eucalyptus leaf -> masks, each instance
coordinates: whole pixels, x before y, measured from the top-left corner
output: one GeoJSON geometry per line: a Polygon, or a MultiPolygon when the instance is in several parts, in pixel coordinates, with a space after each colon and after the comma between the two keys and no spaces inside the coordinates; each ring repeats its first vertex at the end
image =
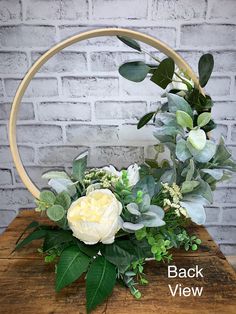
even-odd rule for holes
{"type": "Polygon", "coordinates": [[[212,54],[207,53],[207,54],[202,55],[200,59],[198,64],[199,80],[201,87],[204,87],[207,83],[212,73],[214,65],[214,59],[212,55],[212,54]]]}
{"type": "Polygon", "coordinates": [[[212,141],[208,140],[207,139],[205,147],[200,151],[194,148],[191,144],[192,143],[187,142],[187,146],[192,155],[196,161],[203,163],[206,163],[212,159],[215,154],[216,150],[216,146],[212,141]]]}
{"type": "Polygon", "coordinates": [[[123,42],[123,43],[132,48],[136,50],[141,52],[141,48],[138,42],[133,39],[130,38],[126,36],[117,36],[117,38],[123,42]]]}
{"type": "Polygon", "coordinates": [[[201,169],[202,172],[208,174],[214,178],[216,180],[220,180],[223,176],[224,175],[224,171],[221,169],[201,169]]]}
{"type": "Polygon", "coordinates": [[[193,127],[193,121],[190,115],[187,113],[183,111],[179,110],[178,111],[177,109],[176,114],[177,123],[183,127],[184,128],[188,127],[186,128],[192,129],[193,127]]]}
{"type": "Polygon", "coordinates": [[[205,223],[206,219],[206,215],[205,211],[204,206],[208,204],[206,200],[200,196],[199,196],[195,198],[193,198],[183,199],[180,203],[181,206],[186,209],[187,212],[192,221],[200,225],[205,223]]]}
{"type": "Polygon", "coordinates": [[[40,201],[45,202],[47,204],[54,204],[56,197],[54,193],[48,190],[42,190],[40,193],[40,201]]]}
{"type": "Polygon", "coordinates": [[[132,61],[134,62],[129,62],[125,63],[119,67],[119,72],[121,76],[131,81],[135,82],[139,82],[143,81],[146,77],[150,70],[150,67],[146,65],[143,61],[132,61]]]}
{"type": "Polygon", "coordinates": [[[170,58],[165,58],[167,59],[162,60],[156,70],[154,70],[151,80],[153,82],[159,86],[164,89],[168,86],[167,85],[171,83],[172,81],[173,76],[175,67],[174,61],[170,58]]]}
{"type": "Polygon", "coordinates": [[[64,191],[60,193],[56,196],[55,204],[58,205],[60,205],[66,210],[70,207],[71,203],[71,199],[68,193],[64,191]]]}
{"type": "Polygon", "coordinates": [[[63,207],[60,205],[54,205],[50,207],[47,210],[47,215],[52,221],[56,221],[56,222],[61,220],[64,216],[65,215],[65,211],[63,207]]]}
{"type": "Polygon", "coordinates": [[[206,133],[201,129],[194,129],[189,132],[187,140],[196,150],[200,151],[205,147],[206,143],[206,133]]]}
{"type": "Polygon", "coordinates": [[[182,97],[175,94],[169,93],[167,93],[168,105],[169,111],[173,113],[176,113],[177,110],[179,110],[183,111],[187,113],[192,117],[193,117],[193,111],[191,107],[187,101],[182,97]]]}
{"type": "Polygon", "coordinates": [[[146,114],[142,117],[141,118],[138,123],[137,126],[138,130],[139,129],[141,128],[148,123],[154,116],[156,112],[150,112],[146,114]]]}
{"type": "Polygon", "coordinates": [[[207,112],[203,112],[205,113],[202,113],[198,116],[197,121],[198,126],[201,127],[202,127],[208,124],[211,119],[211,113],[207,112]]]}

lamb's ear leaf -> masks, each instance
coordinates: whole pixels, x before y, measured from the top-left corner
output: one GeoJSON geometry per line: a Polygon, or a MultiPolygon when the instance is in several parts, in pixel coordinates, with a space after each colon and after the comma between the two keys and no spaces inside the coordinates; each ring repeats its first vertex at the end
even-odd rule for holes
{"type": "Polygon", "coordinates": [[[72,175],[74,179],[79,181],[82,182],[84,177],[86,168],[87,166],[87,162],[88,152],[86,151],[80,155],[75,159],[74,158],[72,169],[72,175]]]}
{"type": "Polygon", "coordinates": [[[123,42],[123,43],[132,48],[136,50],[141,52],[141,48],[138,42],[133,39],[130,38],[126,36],[117,36],[117,38],[123,42]]]}
{"type": "Polygon", "coordinates": [[[90,258],[88,256],[81,252],[78,246],[70,246],[63,251],[60,257],[59,263],[58,263],[57,267],[56,280],[56,284],[55,289],[57,292],[59,291],[66,286],[70,284],[79,278],[83,273],[87,271],[88,266],[90,262],[90,258]]]}
{"type": "Polygon", "coordinates": [[[207,53],[207,54],[202,55],[200,59],[198,64],[199,80],[201,87],[204,87],[207,83],[212,73],[214,65],[214,59],[212,55],[212,54],[207,53]]]}
{"type": "Polygon", "coordinates": [[[92,263],[88,271],[86,279],[86,303],[87,311],[89,312],[93,309],[99,304],[103,302],[111,293],[116,282],[116,267],[107,260],[102,256],[98,256],[92,263]]]}

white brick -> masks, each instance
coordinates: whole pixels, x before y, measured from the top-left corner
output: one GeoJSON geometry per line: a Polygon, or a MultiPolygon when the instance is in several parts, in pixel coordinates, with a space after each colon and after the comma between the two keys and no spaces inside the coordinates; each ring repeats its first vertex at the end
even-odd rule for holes
{"type": "MultiPolygon", "coordinates": [[[[19,150],[23,163],[30,163],[34,162],[34,149],[30,147],[26,146],[19,146],[19,150]]],[[[9,146],[1,145],[0,146],[0,156],[1,164],[4,165],[8,165],[13,162],[12,159],[9,146]]]]}
{"type": "Polygon", "coordinates": [[[231,140],[234,142],[236,142],[236,125],[233,125],[231,131],[231,140]]]}
{"type": "Polygon", "coordinates": [[[206,0],[198,0],[197,2],[194,0],[154,0],[152,12],[152,19],[157,20],[191,20],[195,19],[204,18],[206,13],[206,0]]]}
{"type": "Polygon", "coordinates": [[[213,107],[212,110],[212,115],[214,119],[228,120],[232,120],[236,119],[236,102],[215,102],[213,107]]]}
{"type": "MultiPolygon", "coordinates": [[[[28,103],[23,102],[21,105],[19,112],[18,118],[16,119],[21,120],[33,120],[35,116],[34,115],[34,110],[33,105],[32,103],[28,103]]],[[[2,104],[0,101],[0,120],[8,120],[9,118],[11,107],[12,104],[3,102],[2,104]]]]}
{"type": "Polygon", "coordinates": [[[137,27],[134,29],[140,32],[152,36],[166,43],[171,47],[174,48],[176,45],[176,29],[173,27],[145,27],[139,28],[141,27],[137,27]]]}
{"type": "Polygon", "coordinates": [[[11,185],[12,183],[12,174],[10,170],[6,169],[0,169],[0,183],[1,187],[3,185],[11,185]]]}
{"type": "Polygon", "coordinates": [[[121,119],[128,120],[137,120],[141,118],[147,111],[147,106],[146,102],[141,102],[136,101],[132,102],[112,101],[98,101],[96,102],[95,103],[95,115],[96,119],[101,120],[111,119],[114,120],[123,120],[121,119]]]}
{"type": "Polygon", "coordinates": [[[142,145],[147,146],[153,144],[153,146],[156,142],[156,140],[153,135],[154,127],[149,125],[144,127],[143,128],[138,130],[136,125],[121,125],[119,129],[119,133],[118,134],[120,143],[124,143],[134,145],[135,143],[138,147],[142,145]]]}
{"type": "Polygon", "coordinates": [[[66,127],[66,132],[67,142],[70,143],[75,144],[79,146],[82,145],[98,144],[98,145],[102,143],[105,144],[110,143],[108,144],[115,143],[118,141],[118,127],[116,126],[90,125],[70,125],[66,127]]]}
{"type": "Polygon", "coordinates": [[[143,81],[138,83],[134,82],[132,82],[122,77],[120,77],[121,87],[121,91],[124,95],[133,96],[138,96],[138,97],[142,96],[142,99],[146,99],[152,98],[150,99],[155,99],[162,94],[163,94],[163,89],[162,89],[148,78],[147,78],[143,81]]]}
{"type": "Polygon", "coordinates": [[[217,189],[214,194],[214,204],[216,205],[224,203],[232,203],[236,202],[236,189],[232,188],[217,188],[217,189]]]}
{"type": "Polygon", "coordinates": [[[84,78],[74,77],[64,77],[62,79],[63,91],[64,95],[74,97],[98,96],[102,96],[106,97],[110,96],[114,96],[118,95],[118,78],[113,78],[107,77],[109,78],[93,77],[84,78]]]}
{"type": "Polygon", "coordinates": [[[17,48],[19,47],[26,48],[47,47],[51,46],[55,41],[55,28],[52,26],[44,26],[22,25],[16,26],[0,26],[0,45],[3,47],[13,47],[17,48]]]}
{"type": "Polygon", "coordinates": [[[26,5],[26,12],[27,20],[53,20],[60,19],[61,12],[60,11],[60,5],[61,1],[59,0],[27,0],[25,1],[26,5]]]}
{"type": "Polygon", "coordinates": [[[21,18],[22,13],[21,10],[21,1],[19,0],[0,0],[0,22],[10,22],[16,20],[20,20],[21,18]]]}
{"type": "Polygon", "coordinates": [[[91,53],[91,70],[95,72],[99,71],[104,72],[115,71],[118,73],[119,66],[124,63],[128,61],[140,60],[144,60],[144,56],[139,54],[140,53],[119,52],[104,52],[101,51],[97,52],[91,53]]]}
{"type": "Polygon", "coordinates": [[[85,147],[81,147],[63,146],[52,146],[50,147],[41,147],[39,150],[38,159],[39,157],[39,163],[45,166],[49,165],[58,166],[65,166],[65,163],[69,165],[71,165],[74,158],[75,158],[81,153],[87,150],[89,148],[85,147]]]}
{"type": "Polygon", "coordinates": [[[208,227],[207,229],[212,237],[213,237],[213,239],[219,243],[225,243],[232,244],[236,242],[236,227],[232,226],[211,226],[213,227],[208,227]]]}
{"type": "Polygon", "coordinates": [[[217,127],[213,130],[210,132],[210,137],[216,141],[218,142],[222,136],[226,139],[227,139],[227,135],[228,129],[227,125],[221,124],[217,124],[217,127]]]}
{"type": "MultiPolygon", "coordinates": [[[[235,161],[236,159],[236,146],[229,146],[228,144],[228,148],[232,155],[232,157],[235,161]]],[[[233,175],[235,178],[235,173],[233,175]]]]}
{"type": "Polygon", "coordinates": [[[222,222],[223,224],[232,225],[236,225],[236,208],[234,207],[225,207],[227,208],[223,208],[222,222]]]}
{"type": "Polygon", "coordinates": [[[69,121],[67,120],[74,121],[90,121],[91,119],[91,108],[89,103],[69,102],[44,102],[39,104],[37,110],[38,112],[38,116],[39,120],[44,121],[69,121]]]}
{"type": "Polygon", "coordinates": [[[1,205],[3,208],[10,208],[13,206],[19,208],[26,208],[34,205],[34,200],[32,195],[25,189],[4,189],[6,190],[0,189],[0,193],[1,205]]]}
{"type": "Polygon", "coordinates": [[[0,227],[7,227],[12,221],[16,216],[17,214],[17,212],[12,210],[5,210],[1,209],[0,212],[0,227]]]}
{"type": "Polygon", "coordinates": [[[61,19],[70,20],[81,20],[87,19],[88,15],[88,1],[86,0],[79,0],[81,1],[75,0],[61,0],[61,19]]]}
{"type": "Polygon", "coordinates": [[[209,81],[206,87],[206,90],[209,95],[214,96],[225,96],[230,94],[230,85],[231,81],[229,77],[212,77],[209,81]]]}
{"type": "Polygon", "coordinates": [[[235,0],[221,0],[220,2],[217,0],[208,0],[209,2],[209,12],[208,14],[210,19],[235,19],[236,17],[236,9],[235,0]]]}
{"type": "Polygon", "coordinates": [[[220,246],[220,250],[222,251],[224,255],[228,256],[229,255],[236,255],[236,245],[225,244],[221,244],[220,246]]]}
{"type": "MultiPolygon", "coordinates": [[[[69,72],[73,73],[74,72],[78,73],[87,71],[87,64],[86,55],[85,53],[73,52],[59,52],[43,65],[39,72],[47,73],[51,73],[53,72],[58,73],[69,72]]],[[[32,60],[35,61],[43,54],[39,52],[36,52],[32,54],[32,60]]]]}
{"type": "Polygon", "coordinates": [[[138,1],[140,0],[128,0],[130,1],[124,0],[92,0],[92,13],[93,19],[123,19],[121,18],[130,19],[139,19],[146,18],[147,16],[147,11],[148,1],[146,0],[138,1]]]}
{"type": "Polygon", "coordinates": [[[220,208],[216,207],[207,207],[205,208],[206,214],[206,221],[205,225],[211,224],[215,224],[219,222],[219,220],[220,208]]]}
{"type": "Polygon", "coordinates": [[[33,124],[35,125],[19,125],[17,128],[17,139],[18,143],[27,144],[58,144],[62,143],[62,130],[60,126],[41,125],[37,125],[33,124]]]}
{"type": "Polygon", "coordinates": [[[0,97],[3,97],[4,93],[3,91],[3,87],[2,80],[0,80],[0,97]]]}
{"type": "Polygon", "coordinates": [[[202,47],[200,48],[206,47],[208,48],[216,46],[235,46],[236,42],[236,25],[224,25],[216,24],[218,25],[206,24],[198,24],[196,25],[183,25],[181,29],[181,45],[191,47],[202,47]]]}
{"type": "Polygon", "coordinates": [[[7,129],[6,125],[0,125],[0,143],[3,144],[1,143],[6,143],[7,141],[7,129]]]}
{"type": "Polygon", "coordinates": [[[28,67],[27,57],[25,53],[21,52],[0,52],[0,73],[4,74],[15,73],[25,73],[28,67]]]}
{"type": "MultiPolygon", "coordinates": [[[[58,87],[57,80],[53,78],[35,78],[30,82],[29,86],[28,86],[24,96],[27,97],[44,97],[57,96],[58,94],[58,87]]],[[[21,81],[22,80],[16,79],[5,79],[5,82],[6,94],[11,97],[14,96],[17,89],[21,81]]]]}
{"type": "MultiPolygon", "coordinates": [[[[73,45],[73,48],[78,48],[88,46],[102,47],[102,49],[107,46],[108,47],[118,47],[120,43],[120,41],[114,36],[101,36],[103,37],[98,37],[87,40],[84,40],[78,43],[73,45]]],[[[71,26],[64,25],[60,27],[59,28],[60,39],[64,39],[92,29],[94,29],[97,27],[83,27],[75,25],[71,26]]]]}
{"type": "Polygon", "coordinates": [[[111,164],[115,166],[119,169],[126,167],[135,162],[140,163],[144,161],[144,152],[143,148],[139,147],[131,147],[119,146],[117,147],[98,147],[94,149],[92,154],[90,154],[90,158],[89,165],[93,167],[100,167],[106,165],[111,164]]]}

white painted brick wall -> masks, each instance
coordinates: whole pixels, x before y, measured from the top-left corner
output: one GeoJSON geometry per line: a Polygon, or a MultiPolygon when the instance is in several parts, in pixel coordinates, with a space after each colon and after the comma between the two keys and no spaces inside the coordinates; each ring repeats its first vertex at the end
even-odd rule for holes
{"type": "MultiPolygon", "coordinates": [[[[228,0],[104,0],[0,0],[0,197],[1,201],[0,216],[0,233],[15,216],[19,208],[29,208],[34,207],[33,199],[22,184],[12,162],[6,133],[12,99],[20,82],[30,65],[50,47],[57,42],[80,32],[100,27],[127,27],[159,38],[177,50],[196,71],[198,59],[203,52],[212,52],[215,59],[215,65],[213,77],[207,88],[215,100],[213,115],[219,125],[212,133],[212,137],[217,140],[222,134],[236,159],[236,61],[236,21],[236,0],[228,0]]],[[[137,84],[126,81],[118,75],[117,66],[128,59],[145,60],[145,56],[139,54],[128,48],[114,37],[100,37],[75,44],[55,56],[46,63],[28,87],[19,115],[18,137],[20,153],[29,174],[40,187],[46,185],[40,175],[54,165],[58,168],[69,167],[72,159],[86,149],[90,149],[89,166],[97,166],[112,163],[119,167],[128,166],[132,161],[142,162],[145,155],[151,154],[153,139],[150,135],[152,125],[137,132],[134,124],[145,113],[159,106],[161,90],[149,81],[137,84]]],[[[236,180],[235,176],[228,182],[220,185],[215,193],[214,204],[207,208],[207,227],[226,254],[236,254],[236,180]]]]}

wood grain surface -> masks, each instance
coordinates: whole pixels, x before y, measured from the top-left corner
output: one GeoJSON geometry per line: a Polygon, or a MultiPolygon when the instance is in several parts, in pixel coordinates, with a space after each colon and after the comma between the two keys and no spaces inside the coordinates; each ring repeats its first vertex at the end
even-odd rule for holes
{"type": "MultiPolygon", "coordinates": [[[[203,242],[199,250],[195,252],[187,252],[180,250],[173,252],[174,261],[170,263],[175,265],[179,268],[187,268],[198,266],[203,269],[204,278],[168,278],[167,273],[168,265],[148,260],[146,267],[146,273],[150,285],[139,287],[142,294],[142,300],[135,300],[130,294],[128,289],[117,285],[109,299],[92,313],[120,314],[135,313],[146,314],[150,313],[171,314],[189,314],[193,313],[202,314],[222,313],[231,314],[236,314],[236,274],[207,232],[203,227],[193,227],[193,232],[199,236],[203,242]],[[203,287],[202,296],[179,296],[172,297],[168,285],[174,286],[181,283],[181,287],[203,287]]],[[[45,263],[37,251],[41,241],[37,241],[17,252],[12,253],[16,240],[27,224],[38,218],[39,214],[29,211],[22,211],[19,215],[0,238],[0,313],[35,314],[63,313],[74,314],[85,313],[85,283],[83,278],[58,293],[54,292],[54,265],[45,263]]]]}

